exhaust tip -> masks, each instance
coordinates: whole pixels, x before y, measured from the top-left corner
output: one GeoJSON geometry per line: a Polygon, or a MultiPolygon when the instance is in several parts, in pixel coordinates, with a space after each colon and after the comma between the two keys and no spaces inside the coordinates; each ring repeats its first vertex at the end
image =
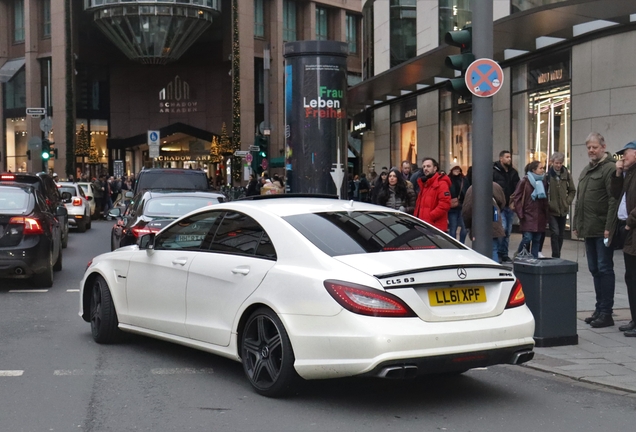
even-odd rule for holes
{"type": "Polygon", "coordinates": [[[24,273],[24,269],[20,267],[16,267],[14,271],[15,274],[18,275],[23,275],[24,273]]]}
{"type": "Polygon", "coordinates": [[[383,368],[378,374],[377,376],[381,378],[394,379],[405,379],[416,378],[418,370],[417,366],[413,365],[397,365],[383,368]]]}
{"type": "Polygon", "coordinates": [[[533,359],[535,353],[534,352],[530,350],[525,350],[527,351],[520,351],[514,354],[511,359],[510,364],[517,365],[519,365],[529,361],[533,359]]]}

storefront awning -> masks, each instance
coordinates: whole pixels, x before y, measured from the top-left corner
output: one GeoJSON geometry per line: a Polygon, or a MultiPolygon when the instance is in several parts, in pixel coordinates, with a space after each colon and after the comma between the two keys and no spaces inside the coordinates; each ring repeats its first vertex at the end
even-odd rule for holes
{"type": "Polygon", "coordinates": [[[7,61],[0,69],[0,83],[6,83],[24,66],[25,62],[25,58],[18,58],[20,59],[15,59],[7,61]]]}

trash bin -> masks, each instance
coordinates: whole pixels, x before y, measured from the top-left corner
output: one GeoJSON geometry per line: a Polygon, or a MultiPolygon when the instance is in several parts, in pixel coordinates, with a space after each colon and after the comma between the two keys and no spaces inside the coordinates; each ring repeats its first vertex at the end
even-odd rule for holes
{"type": "Polygon", "coordinates": [[[578,263],[557,258],[550,259],[518,260],[514,261],[514,273],[521,282],[526,299],[526,303],[533,314],[535,319],[535,329],[534,338],[537,347],[547,347],[578,344],[577,323],[577,279],[578,263]]]}

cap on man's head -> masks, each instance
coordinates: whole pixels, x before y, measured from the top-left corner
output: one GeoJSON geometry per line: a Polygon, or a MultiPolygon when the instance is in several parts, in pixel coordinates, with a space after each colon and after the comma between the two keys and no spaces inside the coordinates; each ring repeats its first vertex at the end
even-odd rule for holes
{"type": "Polygon", "coordinates": [[[622,149],[616,152],[617,155],[622,155],[626,150],[631,149],[635,149],[636,151],[636,141],[632,141],[632,142],[627,143],[622,149]]]}
{"type": "Polygon", "coordinates": [[[57,173],[53,173],[53,177],[58,177],[58,174],[57,173]]]}

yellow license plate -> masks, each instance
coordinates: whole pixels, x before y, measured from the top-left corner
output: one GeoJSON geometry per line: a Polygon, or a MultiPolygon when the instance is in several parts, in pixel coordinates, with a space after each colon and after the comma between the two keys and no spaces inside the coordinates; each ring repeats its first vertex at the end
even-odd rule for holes
{"type": "Polygon", "coordinates": [[[437,289],[432,289],[428,291],[429,299],[431,306],[438,306],[486,302],[486,297],[485,288],[482,286],[466,286],[464,287],[437,289]]]}

